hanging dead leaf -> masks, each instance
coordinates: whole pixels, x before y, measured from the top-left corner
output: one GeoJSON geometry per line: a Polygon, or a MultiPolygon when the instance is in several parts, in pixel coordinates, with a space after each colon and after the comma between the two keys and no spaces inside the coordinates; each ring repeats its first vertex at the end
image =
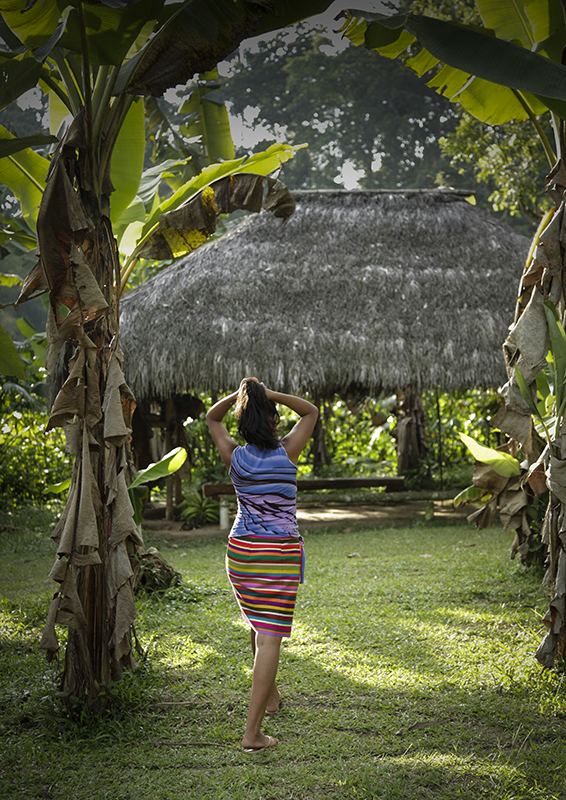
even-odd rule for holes
{"type": "Polygon", "coordinates": [[[513,373],[515,364],[517,365],[526,382],[530,384],[546,364],[546,357],[548,350],[548,326],[543,303],[545,298],[541,292],[535,288],[527,306],[519,319],[510,332],[503,346],[509,376],[513,373]]]}
{"type": "Polygon", "coordinates": [[[545,470],[547,479],[548,486],[553,494],[563,503],[566,503],[566,460],[560,460],[551,455],[548,465],[545,470]]]}
{"type": "Polygon", "coordinates": [[[239,173],[216,180],[192,197],[178,209],[161,215],[158,228],[147,241],[139,253],[139,257],[151,259],[166,259],[179,257],[195,249],[203,243],[216,229],[218,215],[231,212],[237,209],[259,212],[262,208],[285,220],[294,212],[295,200],[289,189],[282,183],[275,179],[250,173],[239,173]]]}
{"type": "Polygon", "coordinates": [[[530,454],[532,447],[532,429],[533,427],[532,418],[523,400],[517,387],[515,387],[516,391],[521,399],[525,410],[520,411],[506,405],[501,407],[492,419],[491,425],[505,433],[513,439],[521,444],[523,451],[526,455],[530,454]]]}
{"type": "MultiPolygon", "coordinates": [[[[561,206],[551,219],[540,235],[538,243],[535,249],[534,257],[540,259],[541,264],[545,264],[540,252],[542,250],[546,258],[546,263],[545,267],[551,275],[556,274],[562,270],[562,259],[561,230],[563,221],[564,209],[564,204],[561,202],[561,206]]],[[[560,176],[561,181],[566,178],[566,171],[561,161],[560,176]]],[[[566,186],[566,182],[561,185],[566,186]]]]}
{"type": "Polygon", "coordinates": [[[40,261],[38,261],[26,278],[22,286],[20,294],[15,303],[15,308],[30,299],[34,295],[42,293],[49,289],[42,266],[40,261]]]}
{"type": "Polygon", "coordinates": [[[496,495],[503,491],[509,482],[509,478],[498,473],[489,465],[482,462],[474,461],[474,470],[472,479],[473,485],[490,493],[496,495]]]}
{"type": "Polygon", "coordinates": [[[535,495],[541,495],[548,489],[544,465],[543,463],[539,463],[536,467],[530,474],[528,478],[528,482],[531,489],[535,495]]]}
{"type": "Polygon", "coordinates": [[[497,516],[497,502],[495,498],[490,503],[474,512],[467,517],[468,522],[474,522],[479,530],[493,525],[497,516]]]}

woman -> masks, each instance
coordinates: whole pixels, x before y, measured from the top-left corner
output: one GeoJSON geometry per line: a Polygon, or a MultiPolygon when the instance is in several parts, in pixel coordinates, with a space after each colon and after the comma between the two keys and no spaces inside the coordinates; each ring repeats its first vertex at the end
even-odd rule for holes
{"type": "Polygon", "coordinates": [[[245,378],[237,391],[219,401],[208,411],[206,418],[211,434],[233,482],[238,500],[238,512],[230,533],[227,554],[227,572],[243,615],[251,627],[251,641],[254,660],[251,696],[245,732],[242,741],[245,753],[255,753],[277,744],[279,740],[260,732],[264,714],[275,714],[279,709],[281,698],[275,679],[278,667],[281,639],[290,635],[297,589],[303,573],[303,544],[298,532],[296,517],[296,480],[298,457],[312,434],[319,410],[307,400],[267,389],[255,378],[245,378]],[[284,405],[301,416],[289,434],[279,441],[277,434],[278,414],[276,403],[284,405]],[[232,439],[223,423],[224,416],[235,403],[239,432],[247,443],[243,448],[232,439]]]}

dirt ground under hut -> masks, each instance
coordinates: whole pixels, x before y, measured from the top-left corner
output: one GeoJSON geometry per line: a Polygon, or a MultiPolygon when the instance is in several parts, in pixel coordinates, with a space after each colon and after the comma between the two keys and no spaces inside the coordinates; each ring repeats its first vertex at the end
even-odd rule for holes
{"type": "MultiPolygon", "coordinates": [[[[455,492],[419,493],[402,493],[409,496],[394,498],[390,496],[379,501],[365,502],[342,498],[305,499],[299,501],[296,508],[300,531],[339,528],[346,531],[363,528],[410,525],[420,521],[435,520],[458,523],[465,522],[467,516],[476,509],[471,505],[455,509],[452,500],[455,492]]],[[[220,529],[218,525],[207,525],[192,529],[186,529],[183,522],[160,519],[144,519],[142,527],[160,537],[170,540],[191,540],[215,537],[228,537],[228,531],[220,529]]],[[[230,524],[233,519],[235,511],[235,501],[231,501],[230,524]]]]}

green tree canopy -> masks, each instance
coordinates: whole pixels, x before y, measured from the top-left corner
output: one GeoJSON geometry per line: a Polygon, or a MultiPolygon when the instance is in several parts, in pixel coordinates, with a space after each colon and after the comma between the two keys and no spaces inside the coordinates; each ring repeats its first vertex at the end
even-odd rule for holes
{"type": "Polygon", "coordinates": [[[224,96],[232,103],[232,113],[253,120],[248,126],[264,125],[274,138],[283,132],[290,144],[308,143],[309,147],[285,168],[285,181],[294,188],[336,188],[336,180],[347,161],[360,173],[359,183],[362,188],[423,187],[432,185],[439,172],[447,172],[451,183],[458,185],[471,184],[467,176],[462,177],[442,158],[438,143],[439,137],[454,129],[457,122],[457,108],[432,89],[424,89],[417,77],[397,62],[376,59],[364,49],[349,46],[338,50],[320,28],[302,22],[291,31],[280,32],[268,41],[260,41],[256,50],[248,49],[235,53],[230,61],[230,80],[224,96]]]}
{"type": "MultiPolygon", "coordinates": [[[[547,208],[550,202],[548,195],[543,195],[544,178],[549,170],[549,164],[536,132],[530,121],[513,121],[497,126],[487,125],[463,111],[458,127],[439,141],[441,150],[452,166],[466,174],[471,168],[477,181],[482,183],[490,189],[488,201],[495,211],[506,211],[515,216],[522,215],[532,223],[538,224],[542,210],[547,208]]],[[[551,135],[550,113],[540,117],[540,122],[551,135]]],[[[531,233],[527,225],[522,232],[531,233]]]]}

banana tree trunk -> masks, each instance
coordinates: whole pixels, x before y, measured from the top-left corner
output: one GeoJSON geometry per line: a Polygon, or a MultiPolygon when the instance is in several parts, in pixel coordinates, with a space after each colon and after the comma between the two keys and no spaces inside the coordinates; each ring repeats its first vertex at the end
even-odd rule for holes
{"type": "Polygon", "coordinates": [[[78,116],[55,153],[38,217],[38,243],[43,278],[49,290],[48,336],[49,350],[47,365],[49,373],[55,368],[64,342],[71,342],[76,349],[69,365],[69,375],[54,401],[47,430],[60,425],[65,430],[68,452],[74,455],[73,473],[66,506],[52,536],[58,545],[57,558],[50,576],[60,585],[53,598],[41,644],[50,660],[59,650],[55,624],[69,627],[61,688],[68,697],[99,711],[103,704],[100,687],[120,677],[124,664],[134,668],[131,639],[135,610],[130,557],[144,548],[140,533],[134,522],[127,490],[130,476],[128,444],[135,401],[122,373],[118,315],[119,261],[109,217],[108,197],[112,189],[109,180],[104,180],[100,193],[94,190],[92,178],[96,165],[90,164],[86,155],[83,118],[78,116]]]}

